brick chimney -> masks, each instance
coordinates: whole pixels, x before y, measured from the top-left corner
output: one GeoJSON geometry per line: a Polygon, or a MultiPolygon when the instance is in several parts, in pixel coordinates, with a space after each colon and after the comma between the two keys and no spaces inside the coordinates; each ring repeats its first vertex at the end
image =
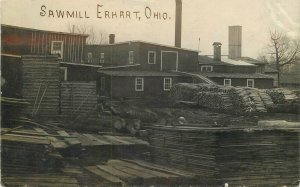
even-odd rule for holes
{"type": "Polygon", "coordinates": [[[213,43],[214,49],[214,56],[213,57],[214,61],[221,61],[221,48],[222,44],[219,42],[215,42],[213,43]]]}
{"type": "Polygon", "coordinates": [[[115,42],[115,34],[109,34],[109,44],[114,44],[115,42]]]}

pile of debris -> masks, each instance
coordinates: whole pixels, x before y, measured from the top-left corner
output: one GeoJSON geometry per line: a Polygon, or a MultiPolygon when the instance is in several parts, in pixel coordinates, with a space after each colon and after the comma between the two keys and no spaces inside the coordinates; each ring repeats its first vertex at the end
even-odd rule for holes
{"type": "Polygon", "coordinates": [[[276,104],[281,103],[291,103],[299,100],[298,96],[292,91],[283,89],[273,89],[263,90],[254,88],[240,87],[231,87],[216,85],[211,85],[202,83],[198,84],[180,83],[173,86],[171,90],[170,95],[172,99],[175,103],[181,103],[190,104],[195,106],[199,106],[217,110],[238,113],[262,113],[267,112],[276,108],[276,104]]]}

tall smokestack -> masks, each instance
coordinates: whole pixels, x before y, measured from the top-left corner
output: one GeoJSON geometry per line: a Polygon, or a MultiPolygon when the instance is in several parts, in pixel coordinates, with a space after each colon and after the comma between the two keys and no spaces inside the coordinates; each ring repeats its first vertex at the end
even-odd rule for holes
{"type": "Polygon", "coordinates": [[[109,44],[114,44],[115,42],[115,34],[109,34],[109,44]]]}
{"type": "Polygon", "coordinates": [[[181,47],[181,35],[182,19],[182,0],[175,0],[176,2],[176,8],[175,17],[176,15],[175,22],[175,47],[181,47]]]}
{"type": "Polygon", "coordinates": [[[229,26],[229,49],[228,47],[229,53],[229,58],[232,59],[240,58],[242,55],[242,26],[229,26]]]}
{"type": "Polygon", "coordinates": [[[219,42],[215,42],[213,43],[214,49],[214,58],[213,56],[214,61],[221,61],[221,45],[223,45],[219,42]]]}

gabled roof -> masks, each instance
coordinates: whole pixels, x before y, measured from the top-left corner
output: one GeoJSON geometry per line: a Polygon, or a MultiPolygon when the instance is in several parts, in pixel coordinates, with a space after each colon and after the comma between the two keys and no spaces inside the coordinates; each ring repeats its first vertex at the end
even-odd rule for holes
{"type": "Polygon", "coordinates": [[[165,47],[171,48],[179,50],[189,51],[199,53],[197,52],[199,51],[190,49],[175,47],[176,46],[171,46],[162,44],[154,43],[146,41],[137,40],[133,40],[131,41],[127,41],[121,42],[110,44],[103,44],[97,45],[99,44],[87,45],[90,46],[109,46],[120,45],[124,44],[137,43],[141,43],[153,45],[165,47]]]}
{"type": "Polygon", "coordinates": [[[129,70],[125,71],[121,70],[99,70],[98,72],[102,74],[109,75],[109,76],[124,77],[152,77],[150,76],[157,77],[162,76],[167,77],[167,76],[171,77],[175,77],[180,76],[179,74],[167,72],[155,71],[139,71],[129,70]]]}
{"type": "Polygon", "coordinates": [[[2,30],[6,28],[17,29],[21,30],[34,31],[46,32],[59,34],[68,35],[81,36],[86,37],[90,36],[87,34],[82,34],[74,33],[62,32],[56,31],[42,30],[38,29],[30,28],[23,27],[10,25],[2,24],[1,25],[1,30],[2,30]]]}

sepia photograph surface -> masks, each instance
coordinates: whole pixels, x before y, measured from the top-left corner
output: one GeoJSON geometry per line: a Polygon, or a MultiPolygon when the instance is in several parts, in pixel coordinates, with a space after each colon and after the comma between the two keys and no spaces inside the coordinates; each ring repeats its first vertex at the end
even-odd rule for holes
{"type": "Polygon", "coordinates": [[[1,26],[1,186],[8,187],[216,187],[300,187],[300,0],[105,0],[0,0],[1,26]]]}

